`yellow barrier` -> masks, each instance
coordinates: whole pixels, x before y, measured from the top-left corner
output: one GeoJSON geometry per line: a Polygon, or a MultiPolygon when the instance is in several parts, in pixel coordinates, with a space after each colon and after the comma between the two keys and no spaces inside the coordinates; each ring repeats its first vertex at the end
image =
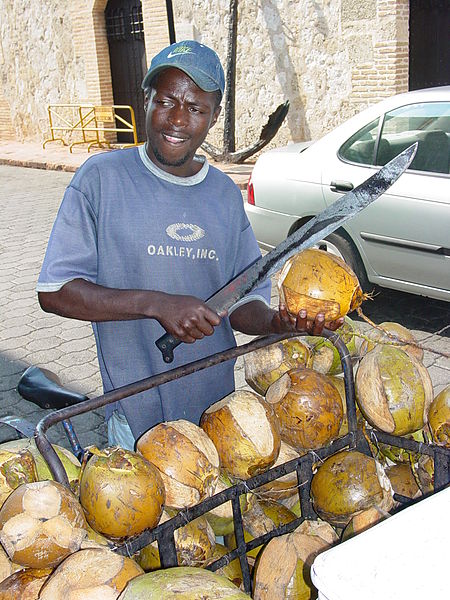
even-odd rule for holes
{"type": "Polygon", "coordinates": [[[92,147],[97,146],[101,148],[105,145],[109,148],[111,143],[100,139],[100,133],[132,133],[134,142],[122,146],[134,146],[138,144],[134,111],[131,106],[125,105],[96,106],[92,104],[54,104],[48,106],[48,112],[51,136],[43,142],[43,149],[48,142],[59,141],[68,146],[71,153],[74,146],[88,143],[88,153],[92,147]],[[70,144],[62,137],[55,137],[56,132],[65,132],[71,135],[80,133],[82,140],[74,141],[70,144]],[[130,115],[128,120],[117,114],[116,109],[128,110],[130,115]],[[112,127],[109,125],[115,125],[118,120],[124,127],[112,127]],[[99,128],[100,123],[108,126],[99,128]],[[93,137],[89,138],[92,133],[93,137]]]}

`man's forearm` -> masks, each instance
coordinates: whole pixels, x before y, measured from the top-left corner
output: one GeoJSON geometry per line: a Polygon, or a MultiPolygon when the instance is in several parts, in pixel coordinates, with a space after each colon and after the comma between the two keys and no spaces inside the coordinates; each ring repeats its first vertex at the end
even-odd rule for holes
{"type": "Polygon", "coordinates": [[[123,290],[106,288],[81,279],[76,279],[64,285],[58,292],[42,292],[38,294],[41,307],[44,311],[75,319],[97,322],[117,320],[131,320],[141,318],[156,317],[158,302],[161,302],[163,294],[159,292],[153,292],[142,290],[123,290]]]}

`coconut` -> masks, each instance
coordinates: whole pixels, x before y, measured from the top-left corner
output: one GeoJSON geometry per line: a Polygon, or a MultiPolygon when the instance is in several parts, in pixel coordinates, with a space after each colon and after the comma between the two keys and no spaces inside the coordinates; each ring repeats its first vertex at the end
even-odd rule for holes
{"type": "Polygon", "coordinates": [[[302,599],[306,600],[317,597],[317,592],[311,581],[310,574],[311,565],[316,556],[330,546],[320,537],[312,535],[306,535],[295,531],[270,540],[261,553],[256,564],[254,576],[254,588],[253,599],[258,600],[271,600],[282,598],[287,600],[302,599]]]}
{"type": "MultiPolygon", "coordinates": [[[[48,466],[46,461],[38,449],[34,439],[30,438],[24,438],[7,442],[0,445],[0,449],[7,449],[12,451],[27,450],[32,454],[36,464],[37,480],[41,481],[54,479],[48,466]]],[[[62,463],[67,475],[71,489],[77,496],[78,490],[81,467],[80,463],[73,453],[61,446],[52,443],[53,450],[55,450],[62,463]]]]}
{"type": "Polygon", "coordinates": [[[36,465],[32,455],[27,449],[11,450],[0,448],[0,507],[14,489],[25,483],[35,482],[37,479],[36,465]]]}
{"type": "Polygon", "coordinates": [[[308,368],[298,368],[285,374],[268,389],[266,399],[274,408],[280,422],[282,439],[299,451],[318,448],[326,445],[338,436],[343,416],[342,400],[338,391],[327,376],[308,368]]]}
{"type": "Polygon", "coordinates": [[[305,519],[295,531],[299,533],[311,536],[317,536],[323,539],[328,545],[332,545],[338,542],[339,538],[336,532],[332,526],[327,522],[319,519],[313,520],[305,519]]]}
{"type": "Polygon", "coordinates": [[[396,344],[409,355],[422,362],[423,356],[423,350],[417,346],[416,339],[410,330],[398,323],[394,322],[382,322],[377,328],[373,328],[365,333],[365,338],[362,342],[360,352],[362,356],[373,349],[378,344],[396,344]]]}
{"type": "Polygon", "coordinates": [[[203,414],[199,424],[212,440],[219,454],[222,467],[230,476],[240,479],[246,479],[265,471],[272,466],[278,457],[280,446],[280,438],[279,423],[271,406],[264,399],[252,392],[242,390],[234,392],[208,408],[203,414]]]}
{"type": "Polygon", "coordinates": [[[404,463],[402,464],[397,464],[386,467],[385,471],[391,483],[394,493],[413,499],[419,497],[421,493],[416,481],[410,464],[404,463]]]}
{"type": "Polygon", "coordinates": [[[310,351],[307,345],[298,338],[289,338],[259,349],[245,355],[244,356],[245,379],[248,385],[257,393],[263,395],[265,394],[269,386],[286,372],[301,365],[308,366],[310,358],[310,351]]]}
{"type": "Polygon", "coordinates": [[[423,494],[434,493],[434,461],[432,457],[427,455],[422,455],[417,463],[411,463],[411,467],[417,484],[423,494]]]}
{"type": "Polygon", "coordinates": [[[160,519],[165,498],[164,485],[159,471],[140,454],[118,447],[111,447],[101,451],[97,450],[84,467],[80,483],[80,501],[89,524],[94,530],[109,538],[122,538],[138,534],[145,529],[154,527],[160,519]]]}
{"type": "MultiPolygon", "coordinates": [[[[306,339],[311,348],[312,354],[312,368],[318,372],[330,375],[336,375],[343,372],[341,357],[337,349],[332,342],[325,338],[318,336],[307,336],[306,339]]],[[[345,316],[343,325],[335,331],[346,345],[349,354],[352,360],[352,364],[355,365],[359,357],[359,349],[358,338],[356,337],[357,329],[356,323],[347,316],[345,316]]]]}
{"type": "Polygon", "coordinates": [[[428,422],[434,442],[438,445],[450,448],[450,384],[434,398],[430,406],[428,414],[428,422]]]}
{"type": "Polygon", "coordinates": [[[191,567],[176,567],[145,574],[130,581],[126,588],[120,595],[117,600],[163,600],[174,598],[178,600],[249,600],[249,596],[240,590],[225,577],[201,568],[191,567]]]}
{"type": "Polygon", "coordinates": [[[413,358],[397,347],[384,345],[378,346],[364,356],[359,365],[356,375],[355,382],[357,390],[357,402],[366,420],[373,426],[383,431],[397,435],[404,435],[422,429],[427,421],[428,410],[432,399],[432,384],[430,376],[427,370],[421,362],[413,358]]]}
{"type": "Polygon", "coordinates": [[[12,574],[18,570],[24,569],[23,567],[12,562],[7,555],[3,548],[0,545],[0,582],[6,579],[12,574]]]}
{"type": "Polygon", "coordinates": [[[82,508],[75,496],[64,486],[54,481],[44,481],[24,484],[13,491],[0,509],[0,540],[10,559],[23,566],[40,569],[55,566],[70,554],[78,550],[86,534],[86,522],[82,508]]]}
{"type": "MultiPolygon", "coordinates": [[[[233,584],[242,589],[243,587],[243,577],[239,559],[237,558],[221,567],[213,572],[224,576],[232,582],[233,584]]],[[[205,568],[228,553],[229,551],[227,547],[221,544],[216,544],[212,556],[204,565],[205,568]]]]}
{"type": "Polygon", "coordinates": [[[50,576],[40,592],[39,600],[116,600],[117,596],[125,587],[129,581],[143,573],[142,569],[131,559],[117,554],[107,549],[85,549],[77,552],[68,557],[50,576]]]}
{"type": "MultiPolygon", "coordinates": [[[[213,530],[216,536],[223,536],[233,531],[234,527],[232,504],[230,500],[221,504],[207,513],[205,515],[213,530]]],[[[219,478],[216,488],[215,493],[216,494],[232,486],[233,483],[228,475],[222,471],[219,478]]],[[[249,509],[251,501],[253,497],[251,494],[242,494],[240,497],[240,503],[241,511],[244,512],[249,509]]]]}
{"type": "MultiPolygon", "coordinates": [[[[258,500],[243,516],[244,540],[248,542],[269,532],[280,526],[291,522],[297,518],[295,514],[283,505],[279,503],[262,500],[258,500]]],[[[231,550],[236,549],[236,541],[234,533],[224,536],[225,545],[231,550]]],[[[255,559],[260,551],[262,546],[258,546],[248,552],[249,564],[253,565],[255,559]]]]}
{"type": "Polygon", "coordinates": [[[39,597],[39,592],[51,573],[53,569],[23,569],[12,574],[0,583],[0,600],[37,600],[39,597]]]}
{"type": "MultiPolygon", "coordinates": [[[[297,473],[295,470],[291,472],[255,489],[259,498],[277,501],[296,495],[298,492],[298,486],[297,473]]],[[[272,468],[275,468],[289,461],[300,457],[304,453],[300,453],[291,446],[282,440],[280,445],[280,449],[278,457],[272,468]]]]}
{"type": "MultiPolygon", "coordinates": [[[[204,566],[207,561],[209,561],[213,553],[215,545],[215,536],[213,531],[206,518],[203,515],[187,523],[186,525],[174,531],[174,538],[177,556],[178,564],[182,566],[204,566]]],[[[138,564],[146,571],[154,571],[161,567],[158,545],[156,541],[141,549],[135,557],[138,564]]],[[[163,523],[175,516],[176,511],[169,509],[165,509],[159,523],[163,523]]]]}
{"type": "Polygon", "coordinates": [[[344,541],[368,529],[386,518],[386,513],[380,511],[375,507],[371,507],[353,516],[343,531],[341,539],[344,541]]]}
{"type": "MultiPolygon", "coordinates": [[[[404,463],[409,464],[412,462],[417,462],[421,455],[420,453],[405,449],[395,445],[386,444],[378,441],[376,445],[377,451],[377,455],[373,456],[381,462],[389,464],[398,463],[404,463]]],[[[420,430],[411,434],[402,436],[403,438],[413,440],[422,444],[427,443],[426,438],[424,435],[424,430],[420,430]]]]}
{"type": "Polygon", "coordinates": [[[341,259],[334,255],[318,249],[307,249],[295,255],[287,261],[281,271],[278,283],[279,294],[281,300],[292,315],[297,315],[300,310],[305,309],[309,319],[314,319],[318,313],[323,313],[327,322],[343,317],[348,313],[359,307],[364,299],[364,295],[356,276],[348,265],[341,259]]]}
{"type": "Polygon", "coordinates": [[[331,524],[338,527],[344,527],[354,515],[373,506],[377,506],[383,511],[389,511],[393,506],[393,491],[390,483],[381,465],[374,459],[354,450],[343,450],[325,459],[313,476],[311,484],[311,496],[316,513],[331,524]]]}
{"type": "Polygon", "coordinates": [[[160,423],[142,435],[137,442],[137,450],[149,461],[156,466],[162,477],[166,493],[165,506],[179,509],[193,506],[208,497],[213,496],[220,472],[220,462],[218,453],[212,441],[201,428],[194,424],[185,420],[179,420],[160,423]]]}

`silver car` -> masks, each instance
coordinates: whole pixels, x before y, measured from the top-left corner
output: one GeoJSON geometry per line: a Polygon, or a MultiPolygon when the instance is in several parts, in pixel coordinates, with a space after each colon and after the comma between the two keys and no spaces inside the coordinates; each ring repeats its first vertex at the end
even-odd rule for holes
{"type": "Polygon", "coordinates": [[[439,299],[450,301],[450,85],[405,93],[387,99],[363,111],[315,142],[297,143],[263,153],[256,162],[249,181],[245,207],[257,239],[263,248],[270,249],[345,192],[358,185],[413,142],[418,141],[418,150],[412,165],[386,193],[345,225],[320,243],[320,247],[341,256],[355,271],[364,290],[371,289],[373,284],[439,299]]]}

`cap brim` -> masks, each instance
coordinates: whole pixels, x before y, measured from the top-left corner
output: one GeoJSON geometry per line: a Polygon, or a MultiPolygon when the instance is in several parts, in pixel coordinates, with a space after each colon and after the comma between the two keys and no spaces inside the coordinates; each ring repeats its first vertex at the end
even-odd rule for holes
{"type": "Polygon", "coordinates": [[[168,62],[159,65],[153,69],[148,71],[142,83],[142,88],[145,89],[149,87],[152,79],[160,72],[168,68],[175,68],[182,71],[191,78],[198,87],[204,91],[209,92],[213,92],[219,90],[221,91],[220,88],[215,81],[214,81],[200,69],[191,66],[188,68],[168,62]]]}

